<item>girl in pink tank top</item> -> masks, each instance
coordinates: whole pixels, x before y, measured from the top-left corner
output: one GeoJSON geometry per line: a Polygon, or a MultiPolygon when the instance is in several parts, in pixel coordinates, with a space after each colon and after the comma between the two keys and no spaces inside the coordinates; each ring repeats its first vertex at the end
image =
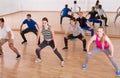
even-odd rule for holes
{"type": "Polygon", "coordinates": [[[109,45],[107,41],[105,39],[104,42],[104,46],[103,48],[100,40],[99,39],[97,34],[96,36],[96,47],[101,49],[105,49],[109,48],[109,45]]]}
{"type": "Polygon", "coordinates": [[[104,30],[102,27],[99,27],[97,31],[97,34],[92,37],[88,42],[87,45],[87,53],[86,57],[85,62],[82,66],[82,69],[86,69],[87,67],[87,63],[88,65],[89,60],[91,57],[92,56],[100,52],[104,52],[107,56],[115,68],[116,72],[116,75],[119,76],[120,76],[120,72],[119,67],[115,60],[114,59],[113,55],[114,49],[111,41],[107,35],[105,35],[104,30]],[[90,45],[94,42],[92,41],[96,41],[96,47],[91,50],[90,52],[89,48],[90,50],[90,45]]]}

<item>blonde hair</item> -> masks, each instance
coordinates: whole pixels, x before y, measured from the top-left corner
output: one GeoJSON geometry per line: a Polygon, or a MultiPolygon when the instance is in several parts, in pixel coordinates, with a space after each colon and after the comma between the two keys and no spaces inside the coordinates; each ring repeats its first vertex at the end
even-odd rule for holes
{"type": "MultiPolygon", "coordinates": [[[[102,44],[102,48],[104,49],[104,45],[105,37],[105,34],[106,36],[105,31],[102,36],[100,39],[100,40],[102,44]]],[[[104,32],[104,29],[103,27],[102,27],[97,28],[99,29],[103,29],[104,32]]]]}

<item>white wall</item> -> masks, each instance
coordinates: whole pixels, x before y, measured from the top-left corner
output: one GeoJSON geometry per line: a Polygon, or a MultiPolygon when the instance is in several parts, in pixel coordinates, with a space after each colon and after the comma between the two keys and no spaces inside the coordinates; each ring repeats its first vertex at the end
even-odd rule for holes
{"type": "MultiPolygon", "coordinates": [[[[6,14],[18,11],[59,11],[63,8],[65,4],[68,4],[70,8],[71,6],[72,8],[73,2],[75,0],[14,0],[10,1],[6,0],[1,0],[0,3],[0,15],[6,14]]],[[[120,6],[120,0],[100,0],[101,5],[102,4],[105,11],[115,12],[118,6],[120,6]]],[[[77,0],[78,4],[82,9],[83,11],[87,11],[91,9],[91,7],[95,5],[96,0],[77,0]]]]}
{"type": "Polygon", "coordinates": [[[20,10],[21,8],[20,0],[10,0],[12,1],[6,0],[0,0],[0,15],[2,15],[15,12],[20,10]]]}

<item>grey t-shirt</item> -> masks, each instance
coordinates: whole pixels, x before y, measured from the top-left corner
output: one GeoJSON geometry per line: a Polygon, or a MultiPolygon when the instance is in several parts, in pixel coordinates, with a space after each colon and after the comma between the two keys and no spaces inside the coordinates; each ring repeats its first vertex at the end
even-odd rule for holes
{"type": "Polygon", "coordinates": [[[65,33],[66,34],[71,31],[72,31],[73,35],[73,36],[77,36],[81,33],[84,37],[84,32],[79,25],[80,24],[76,24],[75,28],[73,29],[72,25],[70,24],[67,29],[65,33]]]}

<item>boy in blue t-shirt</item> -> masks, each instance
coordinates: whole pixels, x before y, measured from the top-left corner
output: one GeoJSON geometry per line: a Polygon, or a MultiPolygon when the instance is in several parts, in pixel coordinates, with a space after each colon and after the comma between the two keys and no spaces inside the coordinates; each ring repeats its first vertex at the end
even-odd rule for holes
{"type": "Polygon", "coordinates": [[[67,4],[66,3],[65,8],[63,8],[60,14],[61,16],[60,20],[60,24],[62,24],[62,21],[63,17],[67,17],[71,18],[73,16],[71,15],[73,14],[69,15],[70,11],[72,13],[71,10],[72,9],[69,9],[67,4]]]}
{"type": "Polygon", "coordinates": [[[27,41],[25,37],[25,34],[29,32],[33,32],[36,36],[38,31],[37,29],[38,27],[39,30],[39,27],[37,23],[32,19],[31,18],[31,14],[27,14],[27,19],[25,19],[21,25],[20,30],[21,35],[23,39],[22,45],[23,44],[27,42],[27,41]],[[27,24],[28,27],[26,29],[22,30],[22,26],[25,24],[27,24]],[[37,26],[37,28],[35,27],[37,26]]]}

